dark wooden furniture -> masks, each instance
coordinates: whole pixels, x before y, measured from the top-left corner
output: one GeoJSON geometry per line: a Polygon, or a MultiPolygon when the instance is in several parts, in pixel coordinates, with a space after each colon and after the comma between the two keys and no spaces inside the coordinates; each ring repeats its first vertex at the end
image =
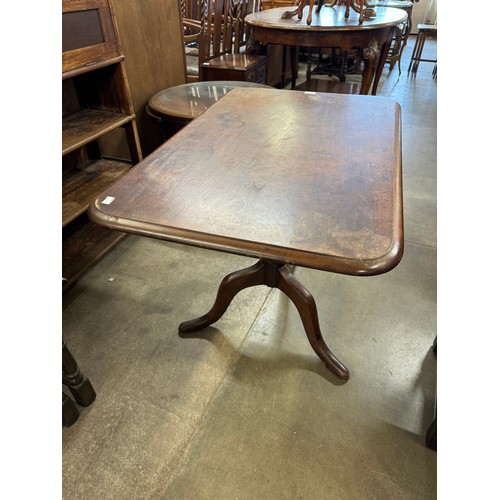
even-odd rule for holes
{"type": "Polygon", "coordinates": [[[113,0],[113,11],[127,68],[127,77],[143,155],[149,154],[161,144],[157,129],[148,116],[145,109],[149,97],[164,88],[186,83],[180,15],[178,0],[113,0]]]}
{"type": "MultiPolygon", "coordinates": [[[[437,452],[437,390],[436,392],[435,404],[434,413],[434,417],[426,432],[425,441],[427,447],[437,452]]],[[[437,358],[437,335],[434,340],[432,349],[437,358]]]]}
{"type": "MultiPolygon", "coordinates": [[[[248,32],[245,25],[245,17],[251,10],[254,4],[249,0],[202,0],[199,4],[199,20],[183,19],[183,28],[188,28],[191,24],[194,28],[199,21],[200,31],[196,55],[188,51],[186,55],[186,69],[191,70],[196,66],[189,60],[195,58],[198,63],[198,81],[230,80],[245,81],[266,84],[266,74],[267,56],[246,53],[247,36],[248,32]]],[[[188,72],[188,80],[194,77],[188,72]]]]}
{"type": "Polygon", "coordinates": [[[186,76],[186,83],[192,83],[200,80],[200,49],[205,50],[203,47],[205,34],[205,30],[202,27],[200,12],[200,2],[196,0],[179,0],[183,39],[186,76]]]}
{"type": "MultiPolygon", "coordinates": [[[[201,12],[206,12],[206,0],[180,0],[181,11],[185,49],[186,83],[200,81],[200,69],[199,48],[202,43],[202,17],[201,12]]],[[[265,84],[272,86],[284,86],[291,78],[291,68],[290,53],[282,45],[269,45],[264,52],[267,57],[265,68],[265,84]],[[285,68],[285,76],[282,75],[282,67],[285,68]]],[[[241,38],[239,52],[245,54],[249,31],[245,23],[244,17],[252,11],[271,8],[278,6],[290,6],[294,4],[294,0],[262,1],[255,1],[249,2],[245,0],[242,5],[245,7],[237,10],[237,14],[242,17],[241,23],[244,29],[239,31],[241,38]]],[[[248,81],[254,81],[254,75],[250,75],[250,79],[240,74],[235,74],[235,69],[230,75],[231,79],[244,78],[248,81]]],[[[255,72],[255,81],[261,81],[263,76],[263,69],[261,65],[255,72]]]]}
{"type": "MultiPolygon", "coordinates": [[[[418,71],[419,63],[422,62],[430,62],[437,63],[437,58],[431,59],[423,57],[423,51],[426,39],[429,38],[437,39],[437,25],[422,24],[418,24],[418,33],[408,69],[408,75],[416,76],[418,71]]],[[[433,72],[433,78],[435,75],[433,70],[433,72]]]]}
{"type": "Polygon", "coordinates": [[[201,22],[195,19],[183,18],[182,21],[183,35],[183,39],[185,54],[185,60],[186,82],[190,83],[199,81],[200,75],[199,64],[200,66],[199,53],[199,47],[203,44],[202,39],[203,35],[202,31],[201,22]]]}
{"type": "MultiPolygon", "coordinates": [[[[267,65],[266,76],[266,81],[268,85],[283,88],[292,80],[292,68],[297,67],[299,55],[297,51],[291,51],[289,46],[278,45],[274,44],[270,44],[265,47],[269,61],[267,65]]],[[[267,10],[280,7],[290,7],[296,5],[298,0],[260,0],[260,8],[255,10],[267,10]]]]}
{"type": "MultiPolygon", "coordinates": [[[[408,15],[403,10],[392,8],[378,8],[376,18],[364,20],[363,24],[359,24],[356,12],[352,11],[349,18],[345,18],[345,7],[338,6],[334,8],[322,8],[319,13],[313,11],[311,25],[307,24],[304,17],[300,21],[282,17],[288,8],[278,8],[254,13],[247,16],[246,21],[252,28],[254,43],[288,45],[294,47],[300,46],[307,47],[338,47],[344,51],[355,49],[359,58],[364,64],[360,94],[366,94],[370,92],[375,96],[383,66],[388,55],[394,32],[397,26],[406,21],[408,15]]],[[[296,85],[297,68],[293,68],[292,75],[292,87],[296,85]]]]}
{"type": "Polygon", "coordinates": [[[205,316],[180,324],[179,331],[186,333],[205,327],[219,319],[235,295],[244,288],[262,284],[282,290],[298,308],[310,345],[329,370],[343,379],[350,377],[347,368],[330,350],[322,337],[314,298],[292,274],[289,267],[294,265],[357,276],[383,274],[397,265],[403,254],[403,236],[400,105],[392,99],[370,96],[305,93],[287,90],[246,88],[233,90],[139,164],[126,176],[104,190],[89,207],[90,219],[109,228],[149,237],[256,258],[258,262],[249,268],[230,274],[222,282],[213,308],[205,316]],[[376,116],[377,127],[367,126],[376,116]]]}
{"type": "Polygon", "coordinates": [[[398,8],[404,10],[408,15],[407,20],[396,28],[386,61],[389,65],[389,70],[393,69],[396,63],[398,64],[398,70],[401,75],[401,67],[400,63],[402,55],[412,28],[412,18],[413,2],[410,0],[371,0],[370,5],[374,7],[376,12],[381,7],[385,7],[398,8]]]}
{"type": "Polygon", "coordinates": [[[165,89],[156,94],[149,99],[147,110],[150,116],[159,128],[164,140],[166,140],[194,119],[199,116],[220,99],[235,88],[258,87],[267,87],[264,85],[250,82],[240,81],[205,81],[189,83],[165,89]]]}
{"type": "MultiPolygon", "coordinates": [[[[96,399],[96,393],[90,381],[80,369],[74,357],[63,339],[62,344],[62,383],[68,388],[75,400],[80,406],[87,407],[96,399]]],[[[71,426],[79,417],[79,411],[70,397],[63,392],[62,395],[62,423],[66,426],[71,426]]]]}
{"type": "Polygon", "coordinates": [[[230,80],[243,81],[264,84],[266,83],[266,68],[267,60],[266,56],[261,55],[241,54],[225,54],[216,58],[205,61],[202,65],[202,80],[206,81],[221,80],[230,80]]]}
{"type": "Polygon", "coordinates": [[[131,102],[125,65],[114,23],[112,8],[108,0],[63,0],[62,19],[62,199],[63,255],[62,271],[66,286],[70,286],[91,266],[119,241],[125,234],[107,230],[89,221],[86,214],[88,205],[95,195],[121,176],[134,164],[142,159],[134,112],[131,102]],[[117,151],[116,142],[122,136],[128,147],[127,151],[117,151]]]}

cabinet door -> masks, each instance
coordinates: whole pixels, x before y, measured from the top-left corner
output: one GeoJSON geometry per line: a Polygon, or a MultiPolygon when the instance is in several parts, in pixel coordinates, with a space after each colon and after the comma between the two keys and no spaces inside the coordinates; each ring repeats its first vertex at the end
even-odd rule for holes
{"type": "Polygon", "coordinates": [[[113,25],[112,14],[108,2],[104,0],[63,0],[62,23],[62,73],[80,68],[91,66],[120,56],[120,49],[113,25]]]}

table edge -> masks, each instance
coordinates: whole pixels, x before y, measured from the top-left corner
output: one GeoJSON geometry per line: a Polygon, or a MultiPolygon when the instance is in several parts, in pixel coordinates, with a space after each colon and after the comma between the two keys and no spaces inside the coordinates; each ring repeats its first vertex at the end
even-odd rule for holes
{"type": "MultiPolygon", "coordinates": [[[[400,20],[382,23],[376,25],[372,25],[364,23],[355,25],[337,26],[325,26],[309,25],[301,23],[289,24],[281,26],[271,25],[267,22],[256,19],[254,18],[265,11],[254,12],[249,14],[245,17],[245,23],[262,28],[272,30],[298,31],[305,32],[311,31],[320,32],[333,32],[332,28],[335,28],[334,32],[341,32],[345,31],[356,32],[375,30],[379,30],[384,28],[393,27],[406,22],[409,14],[400,8],[390,7],[378,7],[384,9],[397,10],[401,10],[404,14],[400,20]]],[[[292,5],[291,7],[279,7],[272,10],[277,10],[279,9],[285,11],[294,9],[292,5]]],[[[306,11],[305,9],[303,19],[306,19],[306,11]]]]}
{"type": "Polygon", "coordinates": [[[108,215],[98,208],[99,195],[89,206],[88,213],[89,218],[94,222],[110,229],[146,237],[212,250],[259,259],[263,259],[275,262],[342,274],[360,276],[367,276],[383,274],[395,268],[401,260],[404,250],[404,244],[402,220],[402,208],[395,216],[395,233],[390,247],[386,253],[376,258],[370,259],[356,259],[315,253],[229,237],[165,226],[108,215]]]}

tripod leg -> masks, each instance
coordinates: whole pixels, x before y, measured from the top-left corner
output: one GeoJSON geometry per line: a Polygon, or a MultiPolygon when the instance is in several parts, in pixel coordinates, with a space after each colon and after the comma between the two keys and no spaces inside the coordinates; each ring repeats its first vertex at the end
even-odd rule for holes
{"type": "Polygon", "coordinates": [[[221,282],[214,304],[208,313],[198,318],[184,322],[179,325],[179,333],[190,333],[204,328],[218,321],[223,315],[238,292],[246,288],[258,285],[265,284],[265,266],[261,260],[252,266],[229,274],[221,282]]]}
{"type": "Polygon", "coordinates": [[[323,338],[320,330],[317,310],[314,298],[311,294],[291,273],[287,266],[282,266],[278,271],[277,287],[290,298],[295,305],[301,318],[309,341],[314,351],[332,373],[344,380],[349,380],[349,371],[341,361],[330,351],[323,338]]]}

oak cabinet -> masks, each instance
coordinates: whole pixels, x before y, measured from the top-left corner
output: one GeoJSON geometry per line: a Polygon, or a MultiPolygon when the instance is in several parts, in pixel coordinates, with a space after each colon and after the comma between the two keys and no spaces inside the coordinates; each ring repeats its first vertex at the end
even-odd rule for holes
{"type": "Polygon", "coordinates": [[[134,111],[131,99],[124,57],[119,40],[110,0],[63,0],[62,17],[62,245],[62,274],[67,287],[72,285],[84,272],[111,249],[125,234],[97,226],[87,218],[87,208],[92,199],[142,159],[142,155],[134,111]]]}

